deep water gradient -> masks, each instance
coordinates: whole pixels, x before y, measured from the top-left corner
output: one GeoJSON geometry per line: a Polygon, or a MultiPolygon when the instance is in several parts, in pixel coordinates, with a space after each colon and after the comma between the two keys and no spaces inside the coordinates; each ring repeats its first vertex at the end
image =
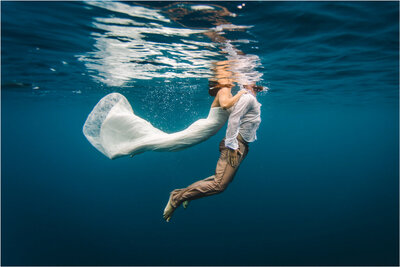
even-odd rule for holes
{"type": "MultiPolygon", "coordinates": [[[[194,121],[207,115],[212,100],[207,93],[207,77],[180,77],[124,80],[102,67],[111,52],[101,42],[118,38],[95,24],[97,18],[129,19],[149,26],[152,20],[81,2],[2,2],[1,169],[1,265],[399,265],[399,201],[398,46],[398,2],[247,2],[243,9],[237,9],[238,2],[217,2],[238,15],[229,19],[233,24],[254,26],[243,32],[226,32],[230,40],[245,39],[250,41],[235,44],[246,53],[258,55],[262,63],[263,83],[271,89],[258,97],[262,107],[262,120],[257,141],[251,144],[249,153],[232,183],[224,193],[191,202],[187,210],[179,208],[169,224],[163,221],[162,212],[171,191],[213,174],[218,156],[218,143],[224,136],[224,129],[204,143],[180,152],[172,153],[147,152],[136,157],[110,160],[93,148],[82,134],[82,126],[88,114],[100,98],[110,92],[120,92],[128,98],[137,114],[169,133],[183,129],[194,121]],[[94,60],[91,65],[81,58],[86,56],[94,60]]],[[[144,34],[145,43],[181,43],[180,37],[144,34]]],[[[186,40],[212,43],[198,34],[191,34],[186,40]]],[[[164,23],[170,28],[185,27],[174,22],[164,23]]],[[[148,3],[156,10],[167,3],[148,3]]],[[[122,59],[110,63],[123,64],[122,59]]],[[[136,25],[128,24],[126,30],[136,25]]],[[[219,49],[210,48],[214,54],[219,49]]]]}

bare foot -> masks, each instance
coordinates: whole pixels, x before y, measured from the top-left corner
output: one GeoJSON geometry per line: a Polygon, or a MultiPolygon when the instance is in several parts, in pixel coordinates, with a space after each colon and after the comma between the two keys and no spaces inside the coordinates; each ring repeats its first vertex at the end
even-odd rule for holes
{"type": "Polygon", "coordinates": [[[188,207],[189,203],[189,201],[187,200],[182,203],[182,204],[185,209],[188,207]]]}
{"type": "Polygon", "coordinates": [[[172,216],[172,215],[176,208],[172,206],[171,201],[172,195],[170,194],[169,200],[164,210],[163,216],[167,223],[168,222],[169,222],[172,216]]]}

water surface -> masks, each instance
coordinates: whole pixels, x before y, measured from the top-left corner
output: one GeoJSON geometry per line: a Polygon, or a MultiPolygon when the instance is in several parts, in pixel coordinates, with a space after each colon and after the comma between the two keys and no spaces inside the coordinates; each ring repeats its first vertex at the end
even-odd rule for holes
{"type": "Polygon", "coordinates": [[[243,2],[197,2],[190,4],[167,2],[2,2],[2,90],[1,95],[2,265],[398,265],[398,179],[399,171],[398,141],[399,31],[398,2],[243,2]],[[82,126],[88,114],[100,98],[111,92],[119,92],[127,97],[136,113],[164,131],[171,132],[183,129],[196,120],[207,115],[212,100],[206,91],[214,62],[236,56],[220,50],[227,48],[211,40],[203,33],[213,27],[236,49],[244,53],[248,64],[240,65],[244,79],[252,79],[270,89],[258,96],[262,107],[262,123],[258,132],[258,140],[253,144],[234,181],[224,193],[192,202],[188,210],[178,209],[170,223],[163,222],[162,211],[168,199],[168,192],[213,174],[218,156],[218,143],[224,136],[224,129],[204,143],[177,153],[145,153],[134,158],[123,158],[111,161],[93,148],[82,134],[82,126]]]}

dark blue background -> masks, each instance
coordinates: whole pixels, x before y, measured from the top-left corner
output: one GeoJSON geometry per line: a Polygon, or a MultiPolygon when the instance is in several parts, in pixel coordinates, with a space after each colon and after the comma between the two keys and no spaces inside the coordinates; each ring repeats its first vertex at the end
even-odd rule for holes
{"type": "Polygon", "coordinates": [[[236,9],[237,3],[219,3],[238,13],[232,22],[239,25],[255,25],[248,33],[257,41],[256,47],[242,46],[244,52],[257,54],[262,60],[265,83],[272,89],[258,97],[262,105],[262,123],[258,132],[258,140],[253,144],[234,181],[224,193],[192,202],[187,210],[178,209],[169,224],[163,221],[162,212],[170,191],[211,175],[218,158],[218,144],[225,134],[223,130],[204,143],[177,153],[145,153],[134,158],[122,158],[112,162],[93,148],[82,135],[82,127],[87,115],[100,98],[108,92],[117,91],[127,96],[137,114],[168,131],[180,130],[199,118],[206,116],[212,99],[207,95],[207,79],[176,80],[169,84],[138,81],[133,89],[109,87],[90,78],[84,65],[76,59],[76,55],[93,50],[91,17],[114,15],[111,11],[84,8],[87,4],[75,2],[1,2],[2,8],[1,191],[1,241],[2,265],[398,265],[399,166],[398,145],[398,33],[398,2],[248,2],[243,10],[236,9]],[[167,108],[160,103],[144,101],[154,94],[165,94],[165,89],[178,98],[171,98],[167,108]],[[196,114],[183,112],[181,101],[190,103],[196,114]],[[191,84],[199,84],[189,94],[181,93],[182,88],[193,88],[191,84]],[[154,114],[163,118],[157,121],[154,114]],[[55,73],[48,68],[57,68],[55,73]]]}

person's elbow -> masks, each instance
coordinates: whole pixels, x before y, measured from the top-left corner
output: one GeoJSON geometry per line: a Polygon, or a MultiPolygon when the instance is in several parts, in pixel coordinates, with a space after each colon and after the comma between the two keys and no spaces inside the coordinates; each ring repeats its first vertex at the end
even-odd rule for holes
{"type": "Polygon", "coordinates": [[[230,103],[220,103],[221,107],[221,108],[226,109],[227,109],[231,107],[232,106],[228,104],[230,103]]]}
{"type": "Polygon", "coordinates": [[[233,106],[232,103],[231,103],[228,101],[221,101],[220,104],[223,109],[227,109],[233,106]]]}

